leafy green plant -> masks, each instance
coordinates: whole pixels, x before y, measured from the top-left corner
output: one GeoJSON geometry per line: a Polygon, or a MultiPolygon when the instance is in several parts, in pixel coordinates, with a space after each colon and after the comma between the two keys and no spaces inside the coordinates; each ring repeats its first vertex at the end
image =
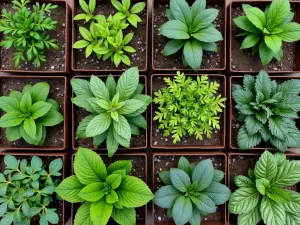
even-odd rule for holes
{"type": "Polygon", "coordinates": [[[33,156],[29,165],[27,159],[17,160],[13,155],[6,155],[4,158],[5,167],[4,174],[0,172],[0,215],[1,219],[0,224],[10,225],[11,224],[28,225],[33,224],[30,222],[39,218],[39,225],[58,224],[59,218],[55,208],[51,208],[55,200],[61,200],[55,196],[54,192],[57,185],[62,174],[60,172],[63,166],[62,159],[58,158],[50,162],[47,170],[40,157],[33,156]]]}
{"type": "Polygon", "coordinates": [[[52,48],[58,50],[59,48],[55,39],[51,39],[48,32],[56,29],[57,21],[53,21],[52,17],[46,17],[46,13],[51,13],[51,10],[55,9],[59,6],[43,3],[41,6],[38,2],[34,5],[32,10],[27,6],[30,2],[30,0],[13,0],[13,9],[17,11],[15,13],[9,12],[5,9],[2,10],[2,18],[0,21],[0,30],[4,35],[5,39],[0,44],[7,49],[14,48],[13,59],[15,67],[19,67],[21,61],[32,61],[36,67],[40,67],[41,63],[47,61],[45,54],[46,49],[52,48]]]}
{"type": "Polygon", "coordinates": [[[209,139],[214,129],[220,129],[219,121],[220,117],[218,114],[222,112],[222,108],[225,107],[224,103],[226,99],[217,94],[220,85],[216,82],[210,82],[207,75],[198,76],[194,81],[191,77],[187,77],[178,71],[176,76],[172,79],[165,77],[164,80],[167,86],[154,93],[155,97],[152,101],[158,105],[158,110],[155,112],[154,121],[159,120],[159,128],[164,130],[164,136],[168,136],[172,135],[173,143],[179,142],[183,136],[189,135],[190,136],[195,135],[196,139],[202,140],[205,134],[209,139]]]}
{"type": "Polygon", "coordinates": [[[56,189],[57,194],[61,196],[63,199],[72,203],[83,203],[79,208],[75,216],[74,225],[91,224],[106,225],[110,218],[111,218],[121,225],[136,224],[136,215],[135,208],[143,206],[153,198],[153,194],[147,185],[141,179],[129,175],[132,169],[132,162],[129,160],[124,160],[115,162],[106,167],[99,155],[98,154],[88,149],[80,148],[75,156],[74,167],[75,175],[69,177],[62,181],[56,189]]]}
{"type": "Polygon", "coordinates": [[[217,46],[215,42],[223,40],[222,34],[215,28],[213,22],[218,15],[219,11],[216,9],[205,9],[206,5],[206,0],[196,0],[191,8],[185,0],[170,0],[170,9],[167,10],[167,16],[169,21],[162,25],[159,29],[160,34],[172,40],[168,42],[164,48],[163,53],[164,56],[168,56],[177,52],[183,48],[182,59],[184,66],[188,66],[196,71],[200,68],[202,61],[203,50],[208,51],[217,51],[217,46]]]}
{"type": "Polygon", "coordinates": [[[229,211],[234,214],[238,214],[238,225],[257,225],[262,219],[265,225],[294,225],[299,224],[300,220],[299,212],[300,198],[300,194],[286,188],[294,185],[300,181],[300,161],[296,160],[288,161],[284,153],[276,153],[273,156],[270,152],[265,151],[256,163],[254,170],[249,169],[248,173],[248,177],[240,175],[235,177],[234,180],[235,184],[238,188],[231,196],[229,204],[229,211]]]}
{"type": "Polygon", "coordinates": [[[267,6],[264,12],[259,8],[250,6],[249,4],[244,4],[242,5],[245,16],[240,16],[234,19],[235,24],[244,31],[236,36],[246,36],[240,48],[245,49],[252,48],[252,54],[255,54],[258,50],[262,64],[266,65],[274,58],[280,61],[283,59],[282,42],[294,42],[300,40],[300,25],[292,21],[295,13],[291,12],[290,4],[288,0],[274,0],[271,4],[267,6]]]}
{"type": "Polygon", "coordinates": [[[81,121],[77,129],[76,138],[82,138],[93,137],[93,144],[95,148],[101,145],[106,139],[106,145],[109,157],[112,157],[118,148],[119,144],[129,149],[130,145],[131,135],[139,135],[139,128],[147,129],[147,122],[141,114],[147,109],[147,107],[152,101],[151,97],[147,95],[141,94],[144,88],[144,84],[139,84],[139,75],[137,66],[132,68],[127,70],[120,76],[117,83],[112,75],[109,75],[105,83],[97,77],[92,75],[90,81],[75,78],[71,80],[72,88],[77,97],[72,98],[72,103],[91,113],[81,121]]]}
{"type": "Polygon", "coordinates": [[[201,224],[201,214],[216,213],[216,205],[222,205],[230,198],[231,192],[228,187],[220,183],[224,177],[224,172],[219,170],[214,170],[214,168],[211,160],[207,159],[200,162],[196,165],[195,163],[190,163],[185,157],[181,157],[178,163],[178,168],[171,168],[170,171],[161,171],[159,174],[160,179],[166,186],[160,187],[155,194],[154,203],[162,208],[168,209],[168,217],[173,218],[176,225],[181,225],[189,222],[192,225],[197,225],[201,224]]]}
{"type": "Polygon", "coordinates": [[[6,112],[0,119],[0,127],[6,128],[6,139],[11,142],[23,138],[28,143],[34,145],[43,145],[46,137],[46,127],[54,126],[62,122],[64,118],[59,112],[60,106],[57,101],[48,97],[50,87],[48,83],[44,82],[40,82],[32,86],[33,85],[28,84],[23,88],[22,93],[18,91],[12,90],[8,96],[0,96],[0,109],[6,112]]]}
{"type": "Polygon", "coordinates": [[[74,20],[85,20],[85,22],[88,22],[93,20],[97,20],[102,16],[98,15],[94,15],[94,12],[96,8],[96,0],[89,0],[89,1],[88,5],[84,0],[79,0],[79,4],[81,8],[84,12],[84,13],[77,14],[74,18],[74,20]]]}
{"type": "Polygon", "coordinates": [[[294,119],[298,118],[297,112],[300,111],[300,80],[292,79],[278,85],[274,79],[272,82],[269,76],[265,71],[261,71],[257,76],[245,75],[243,79],[243,86],[239,85],[233,85],[232,96],[236,103],[235,107],[238,111],[238,115],[237,120],[243,124],[239,130],[237,138],[239,148],[242,150],[246,150],[254,147],[258,145],[263,141],[271,144],[281,151],[285,151],[289,147],[300,147],[300,133],[295,123],[294,119]]]}

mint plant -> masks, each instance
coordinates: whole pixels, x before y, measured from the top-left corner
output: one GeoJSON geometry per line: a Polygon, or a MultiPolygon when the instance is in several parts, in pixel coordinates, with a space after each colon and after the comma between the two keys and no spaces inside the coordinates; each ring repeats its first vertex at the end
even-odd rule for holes
{"type": "Polygon", "coordinates": [[[231,192],[228,187],[220,183],[224,177],[224,172],[219,170],[214,170],[214,168],[211,160],[207,159],[202,161],[197,164],[189,162],[185,157],[181,157],[178,163],[178,168],[171,168],[170,171],[161,171],[159,174],[161,181],[166,185],[158,189],[153,200],[155,204],[162,208],[168,209],[168,217],[173,218],[176,225],[181,225],[189,222],[192,225],[197,225],[201,224],[201,214],[207,214],[216,212],[216,205],[222,205],[230,198],[231,192]]]}
{"type": "Polygon", "coordinates": [[[8,96],[0,96],[0,107],[5,113],[0,119],[0,127],[6,129],[6,139],[10,142],[23,138],[28,143],[34,145],[43,145],[46,137],[46,127],[54,126],[62,122],[64,118],[60,112],[60,105],[55,99],[48,98],[50,87],[48,83],[44,82],[39,82],[34,85],[28,84],[23,88],[22,93],[18,91],[12,90],[8,96]]]}
{"type": "Polygon", "coordinates": [[[282,42],[294,42],[300,40],[300,25],[292,21],[295,13],[291,12],[290,4],[288,0],[274,0],[271,4],[266,7],[264,11],[256,7],[253,7],[247,3],[242,5],[245,16],[240,16],[234,19],[236,25],[244,31],[240,33],[236,36],[246,36],[240,48],[245,49],[252,48],[252,54],[255,54],[258,50],[262,64],[266,65],[274,58],[280,61],[283,59],[282,42]]]}
{"type": "Polygon", "coordinates": [[[254,171],[249,168],[248,176],[235,176],[234,180],[235,184],[238,188],[231,196],[229,204],[229,211],[234,214],[238,214],[238,225],[257,225],[262,219],[265,225],[294,225],[299,224],[300,218],[299,214],[300,194],[286,188],[298,183],[300,180],[300,161],[296,160],[288,161],[284,153],[276,153],[274,155],[267,151],[265,151],[255,165],[254,171]]]}
{"type": "Polygon", "coordinates": [[[4,173],[0,173],[0,218],[1,216],[0,224],[5,225],[15,224],[30,225],[34,220],[39,219],[39,225],[58,224],[59,218],[57,211],[53,206],[54,201],[59,200],[54,193],[57,185],[62,174],[59,172],[62,168],[63,164],[60,158],[51,161],[48,167],[44,165],[42,159],[36,156],[32,157],[30,165],[26,159],[18,160],[13,155],[6,155],[4,158],[5,168],[4,173]]]}
{"type": "Polygon", "coordinates": [[[241,150],[248,150],[258,145],[262,142],[269,144],[271,144],[281,151],[285,151],[289,147],[300,147],[300,133],[295,123],[294,119],[298,118],[298,113],[300,110],[300,80],[292,79],[278,85],[275,80],[272,81],[267,73],[262,70],[256,77],[249,75],[245,75],[243,79],[243,86],[239,85],[233,85],[232,90],[232,96],[236,103],[235,107],[238,112],[237,120],[243,124],[239,130],[237,138],[238,146],[241,150]]]}
{"type": "Polygon", "coordinates": [[[217,9],[206,9],[206,0],[196,0],[191,8],[185,0],[170,0],[170,9],[167,10],[167,16],[169,21],[162,25],[159,29],[160,34],[172,40],[168,42],[164,48],[163,53],[164,56],[168,56],[177,52],[183,48],[182,59],[184,66],[188,66],[197,72],[200,67],[202,62],[203,50],[208,51],[217,51],[217,46],[215,42],[223,40],[222,34],[216,29],[213,23],[219,12],[217,9]]]}
{"type": "Polygon", "coordinates": [[[154,93],[155,98],[152,100],[157,106],[153,120],[159,122],[159,128],[164,131],[163,135],[168,136],[172,135],[173,141],[174,144],[180,141],[183,136],[190,136],[195,135],[196,139],[202,140],[205,134],[207,138],[211,138],[213,129],[220,129],[219,121],[220,117],[218,114],[222,112],[225,105],[226,98],[222,98],[220,94],[216,94],[219,90],[220,85],[217,81],[210,82],[207,75],[198,76],[194,81],[192,77],[188,77],[178,71],[176,76],[172,79],[168,77],[163,78],[167,86],[154,93]]]}
{"type": "Polygon", "coordinates": [[[79,148],[79,149],[75,156],[74,167],[75,175],[68,177],[60,183],[56,189],[57,194],[61,196],[65,200],[72,203],[82,203],[75,216],[74,225],[91,224],[106,225],[111,217],[116,222],[121,225],[136,224],[136,215],[135,208],[140,207],[148,203],[153,198],[153,194],[147,185],[141,179],[129,175],[132,169],[132,162],[129,160],[124,160],[115,162],[106,167],[100,156],[96,153],[89,149],[79,148]]]}
{"type": "Polygon", "coordinates": [[[47,61],[45,54],[46,49],[52,48],[58,51],[59,47],[56,43],[56,40],[51,38],[49,35],[49,31],[57,29],[56,28],[57,21],[55,21],[50,17],[45,16],[59,6],[55,5],[43,3],[41,6],[38,2],[34,5],[32,11],[28,6],[31,0],[12,0],[14,12],[15,13],[9,12],[5,9],[2,10],[2,18],[0,21],[0,32],[3,32],[4,40],[0,44],[7,49],[13,48],[14,52],[13,55],[13,59],[15,67],[19,67],[21,61],[33,62],[36,67],[40,67],[41,63],[47,61]]]}
{"type": "Polygon", "coordinates": [[[118,82],[117,83],[112,75],[108,76],[105,83],[99,78],[93,75],[91,77],[90,81],[74,78],[71,81],[72,88],[76,96],[72,100],[73,104],[84,109],[90,113],[90,114],[81,121],[77,129],[76,138],[84,138],[93,137],[93,144],[96,149],[99,146],[106,140],[106,145],[108,152],[108,156],[111,158],[118,149],[119,144],[129,149],[130,145],[131,135],[139,135],[139,128],[147,129],[147,123],[145,119],[141,114],[146,110],[148,105],[152,102],[152,98],[147,95],[141,94],[144,88],[144,84],[139,84],[139,75],[137,66],[127,70],[119,77],[118,82]]]}

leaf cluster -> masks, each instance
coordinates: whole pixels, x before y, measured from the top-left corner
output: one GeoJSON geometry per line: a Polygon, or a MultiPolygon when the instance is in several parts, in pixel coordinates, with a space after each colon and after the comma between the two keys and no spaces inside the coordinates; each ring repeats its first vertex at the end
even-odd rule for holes
{"type": "Polygon", "coordinates": [[[224,177],[224,172],[219,170],[214,170],[214,168],[211,160],[207,159],[202,161],[197,164],[189,162],[185,157],[181,157],[178,163],[178,168],[171,168],[170,171],[162,171],[159,173],[159,177],[166,186],[160,187],[155,194],[154,203],[162,208],[168,209],[168,217],[173,218],[176,225],[181,225],[189,222],[192,225],[199,225],[201,222],[201,214],[216,213],[216,205],[222,205],[230,198],[231,192],[228,187],[220,183],[224,177]]]}
{"type": "Polygon", "coordinates": [[[240,16],[234,19],[235,24],[244,31],[236,36],[246,36],[240,48],[245,49],[252,48],[252,54],[255,54],[258,50],[262,64],[266,65],[274,58],[280,61],[283,59],[282,42],[294,42],[300,40],[300,25],[292,21],[295,13],[291,12],[290,4],[288,0],[274,0],[271,4],[267,6],[264,12],[260,9],[256,7],[253,7],[247,4],[242,5],[245,16],[240,16]]]}
{"type": "Polygon", "coordinates": [[[106,225],[111,217],[115,221],[121,225],[136,225],[136,215],[135,208],[140,207],[148,203],[153,198],[153,194],[147,185],[141,179],[129,175],[132,169],[132,164],[130,160],[117,161],[109,165],[107,168],[99,155],[91,150],[82,148],[80,148],[75,156],[74,167],[75,175],[69,177],[62,181],[56,189],[56,191],[63,199],[72,203],[83,203],[76,212],[74,225],[80,225],[85,224],[90,225],[94,224],[101,225],[106,225]]]}
{"type": "Polygon", "coordinates": [[[76,138],[82,138],[93,137],[93,144],[96,149],[99,146],[106,140],[106,145],[109,157],[112,157],[118,148],[119,144],[129,149],[130,145],[131,135],[139,135],[139,128],[146,129],[148,124],[142,114],[146,110],[148,105],[152,102],[152,98],[150,96],[142,94],[144,88],[144,84],[139,84],[139,75],[137,66],[133,68],[126,70],[119,78],[117,83],[112,75],[108,76],[105,83],[99,78],[93,75],[91,77],[90,81],[79,79],[71,79],[71,85],[76,97],[72,98],[72,103],[91,113],[81,121],[77,129],[76,138]]]}
{"type": "Polygon", "coordinates": [[[63,174],[59,173],[63,166],[62,159],[59,158],[52,161],[47,169],[42,160],[38,156],[33,156],[29,165],[27,159],[17,160],[13,155],[7,155],[4,157],[5,169],[4,174],[0,172],[0,213],[1,219],[0,224],[6,225],[15,224],[30,225],[33,218],[39,218],[39,225],[58,224],[59,218],[55,208],[51,208],[53,203],[56,199],[54,192],[58,182],[58,178],[63,174]]]}
{"type": "Polygon", "coordinates": [[[235,177],[234,182],[238,188],[231,196],[229,204],[229,210],[230,212],[238,215],[238,225],[257,225],[262,219],[265,225],[296,225],[300,223],[300,193],[285,188],[294,185],[300,181],[300,161],[296,160],[288,161],[284,153],[276,153],[274,155],[267,151],[265,151],[255,165],[254,171],[249,168],[248,177],[240,175],[235,177]]]}
{"type": "Polygon", "coordinates": [[[295,123],[294,119],[298,118],[298,111],[300,111],[300,80],[292,79],[278,85],[274,79],[273,82],[265,71],[260,71],[259,75],[255,77],[246,74],[243,79],[243,86],[239,85],[234,85],[232,95],[236,103],[235,107],[238,111],[238,121],[242,122],[243,124],[239,130],[237,139],[239,148],[245,150],[252,148],[258,145],[263,141],[271,144],[281,151],[285,151],[289,147],[300,147],[300,133],[295,123]]]}
{"type": "Polygon", "coordinates": [[[55,100],[48,97],[50,87],[48,83],[44,82],[40,82],[34,85],[28,84],[23,88],[22,93],[18,91],[12,90],[8,96],[0,96],[0,109],[6,112],[0,119],[0,127],[6,128],[6,139],[11,142],[23,138],[28,143],[34,145],[43,145],[46,137],[46,127],[54,126],[62,122],[64,119],[62,115],[59,111],[60,107],[59,103],[55,100]]]}
{"type": "Polygon", "coordinates": [[[220,85],[216,82],[210,82],[207,75],[198,76],[194,81],[191,77],[187,77],[178,71],[176,76],[172,79],[165,77],[164,80],[167,86],[154,93],[155,97],[152,101],[158,105],[158,109],[155,113],[154,120],[159,120],[159,128],[164,130],[164,136],[168,136],[172,135],[173,143],[179,142],[183,136],[189,135],[190,136],[195,135],[196,139],[202,140],[205,134],[209,139],[214,129],[220,129],[219,121],[220,117],[218,114],[222,112],[225,106],[224,103],[226,99],[217,94],[220,85]]]}
{"type": "Polygon", "coordinates": [[[56,28],[57,21],[54,21],[51,17],[47,17],[45,13],[51,13],[52,10],[57,8],[57,5],[47,4],[44,3],[40,5],[38,2],[34,5],[32,11],[27,5],[31,2],[28,0],[12,0],[14,12],[8,11],[5,9],[2,10],[2,18],[0,21],[0,30],[4,35],[5,39],[0,44],[7,49],[14,48],[13,59],[15,67],[19,67],[21,61],[33,62],[36,67],[40,67],[41,63],[47,61],[45,54],[46,49],[52,48],[58,51],[59,47],[56,43],[56,39],[51,39],[49,35],[49,31],[57,29],[56,28]]]}
{"type": "Polygon", "coordinates": [[[183,48],[182,59],[184,66],[188,66],[197,72],[200,67],[202,62],[203,50],[208,51],[217,51],[217,46],[215,42],[223,40],[222,34],[216,29],[213,23],[219,12],[217,9],[206,9],[206,0],[196,0],[191,8],[185,0],[170,0],[170,9],[167,9],[167,16],[169,21],[162,25],[159,29],[160,34],[172,40],[168,42],[164,48],[163,53],[164,56],[168,56],[177,52],[183,48]]]}

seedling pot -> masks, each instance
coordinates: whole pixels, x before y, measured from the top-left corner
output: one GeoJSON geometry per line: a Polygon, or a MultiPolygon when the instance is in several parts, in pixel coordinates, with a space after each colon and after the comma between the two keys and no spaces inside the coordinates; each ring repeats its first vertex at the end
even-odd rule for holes
{"type": "MultiPolygon", "coordinates": [[[[226,116],[226,108],[224,108],[222,113],[218,114],[220,117],[220,130],[214,130],[211,139],[206,138],[206,135],[203,135],[203,141],[196,140],[195,136],[187,137],[183,137],[179,143],[173,144],[171,136],[163,137],[163,130],[158,129],[158,121],[152,121],[155,115],[155,111],[157,106],[152,102],[151,107],[151,119],[150,142],[151,148],[158,149],[194,149],[221,149],[225,148],[225,134],[226,124],[225,120],[226,116]]],[[[164,77],[174,77],[174,75],[169,74],[153,74],[151,77],[151,95],[154,99],[154,93],[162,88],[166,85],[163,80],[164,77]]],[[[208,75],[210,81],[217,81],[220,85],[218,93],[221,94],[222,98],[226,97],[226,80],[225,75],[213,74],[208,75]]],[[[186,76],[190,76],[196,79],[197,76],[201,76],[200,74],[198,75],[186,74],[186,76]]]]}

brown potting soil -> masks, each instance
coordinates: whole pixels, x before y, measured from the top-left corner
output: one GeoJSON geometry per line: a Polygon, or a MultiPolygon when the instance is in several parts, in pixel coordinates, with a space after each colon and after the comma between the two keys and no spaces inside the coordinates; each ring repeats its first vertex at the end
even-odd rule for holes
{"type": "MultiPolygon", "coordinates": [[[[33,79],[16,79],[10,78],[12,79],[3,78],[5,79],[0,79],[1,83],[0,92],[0,96],[8,96],[10,91],[13,90],[22,91],[23,87],[27,84],[31,84],[33,85],[39,82],[47,82],[50,86],[50,91],[48,97],[53,99],[57,101],[60,105],[60,113],[64,116],[63,108],[64,110],[64,104],[65,86],[64,79],[37,79],[39,78],[33,79]]],[[[46,128],[46,139],[43,147],[63,147],[64,143],[64,121],[59,124],[55,126],[46,128]]],[[[18,140],[12,142],[8,142],[5,135],[5,129],[0,128],[0,146],[29,147],[40,148],[40,146],[31,145],[26,142],[22,138],[18,140]]],[[[5,113],[2,111],[1,116],[5,113]]]]}
{"type": "MultiPolygon", "coordinates": [[[[49,31],[49,35],[51,39],[57,39],[57,44],[60,48],[59,50],[51,49],[45,49],[46,62],[41,64],[40,68],[35,67],[34,62],[27,62],[20,61],[20,68],[15,68],[13,60],[13,54],[16,50],[13,48],[7,49],[1,46],[1,50],[0,65],[2,70],[13,70],[36,71],[65,71],[65,50],[66,46],[65,42],[66,20],[66,8],[61,5],[56,9],[52,10],[51,13],[46,13],[46,17],[51,17],[53,20],[59,22],[56,26],[56,30],[49,31]]],[[[12,12],[15,10],[12,7],[12,3],[0,3],[0,10],[5,9],[12,12]]],[[[4,35],[1,36],[1,41],[4,40],[4,35]]],[[[33,4],[29,4],[30,8],[31,8],[33,4]]]]}

